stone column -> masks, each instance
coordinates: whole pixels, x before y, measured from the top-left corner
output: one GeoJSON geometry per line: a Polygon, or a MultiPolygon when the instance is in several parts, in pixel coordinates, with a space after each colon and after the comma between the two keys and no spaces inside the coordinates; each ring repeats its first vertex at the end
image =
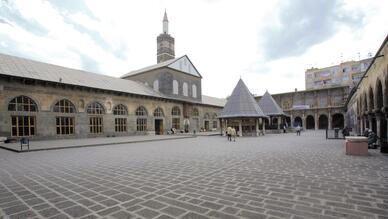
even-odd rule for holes
{"type": "Polygon", "coordinates": [[[280,130],[281,118],[279,115],[278,120],[278,124],[276,125],[278,125],[277,129],[280,130]]]}
{"type": "Polygon", "coordinates": [[[381,129],[380,125],[381,125],[382,114],[380,113],[376,113],[376,133],[378,137],[381,137],[381,129]]]}
{"type": "Polygon", "coordinates": [[[302,124],[303,130],[306,130],[306,126],[307,128],[306,123],[306,117],[304,112],[302,115],[302,124]]]}
{"type": "Polygon", "coordinates": [[[259,132],[259,122],[257,118],[255,119],[256,127],[256,136],[260,135],[258,134],[259,132]]]}
{"type": "Polygon", "coordinates": [[[315,130],[318,130],[318,114],[319,113],[315,112],[314,120],[315,124],[315,130]]]}
{"type": "Polygon", "coordinates": [[[265,133],[265,123],[263,118],[262,120],[262,131],[264,135],[265,133]]]}
{"type": "Polygon", "coordinates": [[[293,124],[294,126],[293,121],[293,116],[291,112],[290,118],[291,122],[290,126],[292,127],[290,128],[293,128],[293,124]]]}
{"type": "Polygon", "coordinates": [[[362,120],[364,120],[362,116],[361,116],[359,121],[360,123],[360,133],[358,134],[362,135],[364,132],[364,121],[362,120]]]}
{"type": "Polygon", "coordinates": [[[228,122],[227,123],[228,120],[229,119],[225,119],[225,123],[224,136],[226,136],[226,130],[228,126],[228,123],[227,125],[228,122]]]}
{"type": "Polygon", "coordinates": [[[369,129],[373,130],[373,126],[372,119],[373,119],[371,114],[368,115],[369,129]]]}
{"type": "Polygon", "coordinates": [[[332,118],[331,117],[331,111],[329,111],[328,114],[328,128],[329,130],[332,129],[332,125],[331,122],[332,118]]]}
{"type": "Polygon", "coordinates": [[[240,120],[239,123],[239,135],[241,138],[242,134],[242,120],[240,120]]]}

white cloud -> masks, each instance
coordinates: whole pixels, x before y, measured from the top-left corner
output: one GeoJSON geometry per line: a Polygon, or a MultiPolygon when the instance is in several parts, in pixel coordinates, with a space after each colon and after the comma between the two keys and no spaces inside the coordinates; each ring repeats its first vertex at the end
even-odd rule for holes
{"type": "Polygon", "coordinates": [[[363,59],[369,52],[375,52],[388,32],[388,14],[383,10],[387,8],[387,1],[368,1],[356,0],[343,2],[344,10],[350,13],[360,11],[366,14],[363,23],[354,28],[344,25],[334,32],[330,38],[309,47],[300,55],[293,57],[284,57],[277,60],[266,60],[262,40],[266,34],[264,30],[270,26],[277,26],[281,25],[278,15],[283,12],[279,10],[279,1],[264,1],[246,0],[244,3],[230,0],[220,1],[211,1],[207,0],[195,1],[164,0],[124,1],[84,0],[87,13],[80,10],[63,10],[49,1],[33,0],[25,1],[17,0],[12,3],[15,10],[19,11],[23,18],[35,22],[48,30],[48,34],[36,34],[15,22],[9,25],[0,22],[0,46],[8,51],[15,51],[28,57],[55,64],[118,76],[130,71],[156,63],[156,36],[161,32],[163,11],[166,7],[170,23],[170,32],[175,39],[176,56],[187,54],[203,76],[202,87],[204,94],[222,97],[229,95],[241,76],[253,93],[261,95],[267,88],[270,93],[289,92],[295,88],[304,89],[304,71],[311,66],[321,67],[338,63],[342,54],[344,60],[358,59],[358,51],[363,59]],[[17,47],[10,50],[10,42],[17,47]]]}

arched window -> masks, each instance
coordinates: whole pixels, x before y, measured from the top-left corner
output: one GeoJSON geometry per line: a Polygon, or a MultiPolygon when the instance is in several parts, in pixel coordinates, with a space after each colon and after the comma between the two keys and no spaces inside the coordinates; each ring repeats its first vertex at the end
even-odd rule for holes
{"type": "Polygon", "coordinates": [[[36,112],[37,110],[37,106],[35,102],[30,98],[26,96],[18,96],[11,100],[8,105],[8,110],[10,111],[29,112],[36,112]]]}
{"type": "Polygon", "coordinates": [[[87,108],[87,113],[92,116],[89,117],[89,123],[90,133],[97,134],[99,134],[103,132],[103,117],[98,115],[101,115],[105,113],[104,109],[101,104],[97,102],[92,102],[94,103],[89,104],[87,108]]]}
{"type": "MultiPolygon", "coordinates": [[[[28,136],[32,136],[36,134],[35,132],[36,122],[35,116],[29,115],[31,114],[23,115],[17,114],[19,115],[11,115],[11,135],[17,137],[28,136]]],[[[11,100],[8,105],[8,110],[10,111],[25,112],[29,113],[30,112],[37,112],[38,107],[37,106],[35,102],[30,98],[26,96],[18,96],[11,100]]]]}
{"type": "Polygon", "coordinates": [[[103,114],[105,113],[104,110],[103,106],[99,103],[98,102],[94,102],[90,104],[89,104],[87,108],[87,113],[90,114],[103,114]]]}
{"type": "Polygon", "coordinates": [[[147,116],[147,112],[145,108],[142,106],[141,106],[137,108],[135,112],[136,116],[147,116]]]}
{"type": "Polygon", "coordinates": [[[217,114],[215,113],[212,114],[212,119],[217,119],[217,114]]]}
{"type": "Polygon", "coordinates": [[[146,109],[142,106],[141,106],[137,108],[135,112],[136,116],[138,116],[137,120],[136,121],[137,127],[137,131],[141,131],[142,132],[147,130],[147,114],[148,116],[146,109]]]}
{"type": "Polygon", "coordinates": [[[188,84],[185,82],[184,82],[182,87],[183,89],[183,94],[184,96],[188,96],[188,84]]]}
{"type": "Polygon", "coordinates": [[[154,117],[164,117],[164,115],[163,110],[159,107],[155,109],[154,114],[153,112],[154,117]]]}
{"type": "Polygon", "coordinates": [[[209,113],[205,113],[204,118],[205,119],[209,119],[210,117],[209,113]]]}
{"type": "Polygon", "coordinates": [[[174,94],[178,95],[179,93],[178,89],[179,85],[177,80],[173,80],[173,94],[174,94]]]}
{"type": "Polygon", "coordinates": [[[153,83],[153,88],[155,91],[159,91],[159,81],[157,80],[156,79],[153,83]]]}
{"type": "Polygon", "coordinates": [[[55,104],[53,110],[54,112],[65,113],[75,113],[75,108],[74,104],[70,101],[66,99],[61,99],[55,104]]]}
{"type": "Polygon", "coordinates": [[[117,104],[113,109],[113,114],[118,118],[115,118],[115,132],[126,132],[127,130],[127,118],[124,116],[128,115],[128,112],[126,107],[122,104],[117,104]]]}
{"type": "MultiPolygon", "coordinates": [[[[56,117],[56,131],[57,135],[70,135],[74,134],[75,128],[75,120],[74,116],[65,116],[61,115],[56,117]]],[[[76,113],[74,104],[70,101],[66,99],[62,99],[57,102],[54,106],[53,110],[54,112],[63,113],[68,113],[66,114],[75,113],[75,111],[76,113]]]]}
{"type": "Polygon", "coordinates": [[[174,116],[180,116],[181,115],[180,108],[177,106],[176,106],[172,108],[171,115],[174,116]]]}
{"type": "Polygon", "coordinates": [[[177,106],[176,106],[172,108],[171,115],[173,116],[172,121],[172,128],[176,129],[180,129],[180,118],[179,118],[181,114],[180,108],[177,106]]]}
{"type": "Polygon", "coordinates": [[[113,114],[116,115],[126,115],[128,114],[127,109],[123,104],[119,104],[115,106],[113,110],[113,114]]]}
{"type": "Polygon", "coordinates": [[[199,112],[197,108],[193,108],[192,113],[193,118],[194,117],[198,117],[199,116],[199,112]]]}
{"type": "Polygon", "coordinates": [[[197,98],[197,87],[194,83],[192,86],[192,96],[193,98],[197,98]]]}

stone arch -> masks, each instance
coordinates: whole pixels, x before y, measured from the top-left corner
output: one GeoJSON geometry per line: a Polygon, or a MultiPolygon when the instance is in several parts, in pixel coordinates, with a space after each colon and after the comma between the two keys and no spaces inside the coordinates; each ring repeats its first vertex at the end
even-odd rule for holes
{"type": "Polygon", "coordinates": [[[318,126],[319,129],[328,129],[328,118],[325,114],[321,114],[319,117],[318,126]]]}
{"type": "Polygon", "coordinates": [[[315,121],[314,116],[310,115],[309,114],[306,118],[306,129],[315,129],[315,121]]]}
{"type": "Polygon", "coordinates": [[[135,115],[138,116],[145,116],[145,118],[148,114],[148,113],[145,107],[143,106],[139,106],[135,111],[135,115]]]}
{"type": "Polygon", "coordinates": [[[127,107],[123,104],[117,104],[117,105],[113,107],[113,114],[116,115],[128,115],[128,111],[127,107]]]}
{"type": "Polygon", "coordinates": [[[301,117],[300,116],[296,116],[294,119],[294,126],[298,126],[299,124],[299,126],[303,127],[303,121],[301,117]]]}
{"type": "Polygon", "coordinates": [[[383,89],[382,84],[380,79],[377,79],[376,84],[375,91],[375,95],[374,100],[375,98],[374,106],[375,104],[375,109],[379,111],[383,108],[383,89]]]}
{"type": "Polygon", "coordinates": [[[162,108],[160,107],[158,107],[154,110],[153,115],[155,117],[164,117],[164,112],[162,108]]]}
{"type": "Polygon", "coordinates": [[[87,113],[90,114],[105,114],[105,109],[101,103],[97,102],[94,102],[90,103],[87,107],[87,113]]]}
{"type": "Polygon", "coordinates": [[[344,115],[341,113],[337,113],[332,116],[332,127],[335,128],[340,128],[340,129],[344,128],[344,115]]]}
{"type": "Polygon", "coordinates": [[[66,113],[76,113],[76,109],[75,105],[69,100],[64,98],[55,102],[53,106],[52,105],[52,110],[53,112],[66,113]]]}
{"type": "Polygon", "coordinates": [[[31,112],[37,112],[38,110],[38,106],[35,101],[31,98],[27,96],[22,95],[14,98],[8,103],[8,111],[12,111],[31,112]]]}
{"type": "Polygon", "coordinates": [[[178,106],[174,106],[171,111],[171,115],[174,116],[180,116],[181,115],[181,111],[179,107],[178,106]]]}

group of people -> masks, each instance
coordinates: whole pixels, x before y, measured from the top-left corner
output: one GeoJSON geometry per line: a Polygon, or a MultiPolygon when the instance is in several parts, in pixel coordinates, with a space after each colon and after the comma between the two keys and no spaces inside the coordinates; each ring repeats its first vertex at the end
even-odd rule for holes
{"type": "Polygon", "coordinates": [[[227,127],[226,133],[228,141],[232,141],[232,137],[234,142],[235,141],[237,133],[235,128],[228,126],[230,127],[227,127]]]}
{"type": "Polygon", "coordinates": [[[378,136],[371,130],[373,129],[370,129],[366,128],[363,135],[368,138],[368,147],[371,148],[377,148],[377,143],[376,145],[378,138],[378,136]]]}

